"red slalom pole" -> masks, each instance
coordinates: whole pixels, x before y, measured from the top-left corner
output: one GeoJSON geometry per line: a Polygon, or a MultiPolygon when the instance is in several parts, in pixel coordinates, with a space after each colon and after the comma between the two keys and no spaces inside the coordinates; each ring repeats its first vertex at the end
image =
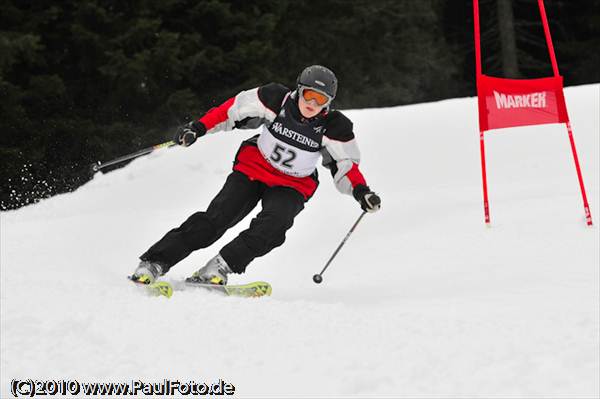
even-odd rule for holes
{"type": "Polygon", "coordinates": [[[574,160],[580,188],[582,195],[584,207],[586,222],[588,226],[592,226],[592,221],[591,214],[588,202],[584,184],[581,170],[579,162],[575,144],[571,126],[570,121],[567,121],[566,124],[568,132],[569,138],[574,160]]]}
{"type": "MultiPolygon", "coordinates": [[[[480,103],[479,92],[479,80],[482,73],[481,53],[480,44],[480,34],[479,11],[479,0],[473,0],[474,29],[474,33],[476,66],[476,81],[478,88],[478,100],[480,103]]],[[[488,227],[490,226],[490,217],[487,182],[485,153],[484,136],[484,130],[481,129],[481,120],[480,122],[480,145],[481,163],[482,171],[483,193],[484,208],[485,222],[488,227]]]]}
{"type": "Polygon", "coordinates": [[[542,21],[546,41],[553,70],[554,76],[559,76],[559,72],[552,41],[544,5],[543,0],[538,0],[538,4],[542,21]]]}
{"type": "Polygon", "coordinates": [[[473,0],[474,24],[474,36],[475,44],[476,66],[476,76],[478,79],[482,72],[481,58],[480,47],[480,35],[479,12],[479,7],[478,0],[473,0]]]}
{"type": "Polygon", "coordinates": [[[488,197],[488,193],[486,171],[485,151],[484,140],[484,132],[480,130],[480,146],[481,160],[482,172],[483,192],[484,208],[485,222],[488,227],[490,226],[490,217],[488,197]]]}
{"type": "MultiPolygon", "coordinates": [[[[573,156],[581,192],[582,196],[587,226],[592,226],[592,220],[584,184],[581,170],[576,149],[574,138],[570,122],[567,115],[566,124],[571,148],[573,156]]],[[[553,71],[555,77],[559,77],[559,71],[556,58],[548,22],[543,0],[538,0],[538,4],[544,30],[545,37],[552,65],[553,71]]]]}

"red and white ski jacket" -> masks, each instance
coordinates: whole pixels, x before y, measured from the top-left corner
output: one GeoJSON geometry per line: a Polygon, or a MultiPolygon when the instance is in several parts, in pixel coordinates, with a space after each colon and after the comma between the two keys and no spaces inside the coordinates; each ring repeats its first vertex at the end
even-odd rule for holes
{"type": "Polygon", "coordinates": [[[308,119],[302,117],[298,108],[296,94],[284,86],[276,83],[271,83],[264,86],[241,92],[208,112],[197,120],[204,125],[207,134],[234,129],[253,129],[260,128],[260,134],[243,142],[236,156],[233,169],[243,173],[251,179],[260,181],[270,186],[284,186],[296,189],[308,200],[314,193],[318,185],[316,166],[319,160],[330,170],[337,188],[340,192],[352,195],[355,189],[368,189],[365,179],[359,169],[360,154],[353,131],[353,123],[338,110],[325,110],[315,117],[308,119]]]}

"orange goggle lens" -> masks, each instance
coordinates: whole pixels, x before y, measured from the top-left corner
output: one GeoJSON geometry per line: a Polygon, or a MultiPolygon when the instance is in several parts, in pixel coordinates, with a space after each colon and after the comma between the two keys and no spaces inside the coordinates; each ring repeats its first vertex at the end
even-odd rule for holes
{"type": "Polygon", "coordinates": [[[330,100],[330,98],[326,95],[315,90],[314,90],[306,88],[302,90],[302,95],[305,101],[310,102],[308,101],[314,100],[318,105],[322,106],[327,104],[330,100]]]}

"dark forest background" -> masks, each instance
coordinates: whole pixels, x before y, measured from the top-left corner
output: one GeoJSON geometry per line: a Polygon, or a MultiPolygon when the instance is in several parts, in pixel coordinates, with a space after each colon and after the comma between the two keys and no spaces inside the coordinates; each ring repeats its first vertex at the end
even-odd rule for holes
{"type": "MultiPolygon", "coordinates": [[[[0,0],[0,209],[12,209],[61,192],[70,191],[90,179],[89,166],[96,161],[104,161],[171,139],[175,127],[244,89],[275,81],[292,87],[301,68],[316,63],[328,66],[337,73],[341,86],[334,106],[341,109],[390,106],[475,95],[472,2],[468,0],[253,0],[82,0],[48,1],[0,0]]],[[[540,77],[552,74],[536,0],[480,0],[483,68],[487,75],[510,77],[540,77]]],[[[600,81],[600,0],[545,1],[560,70],[568,86],[600,81]]]]}

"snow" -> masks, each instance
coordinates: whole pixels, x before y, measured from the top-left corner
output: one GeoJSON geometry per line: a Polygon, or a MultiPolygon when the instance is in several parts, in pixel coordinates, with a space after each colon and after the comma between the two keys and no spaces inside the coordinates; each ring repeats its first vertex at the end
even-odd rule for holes
{"type": "MultiPolygon", "coordinates": [[[[160,150],[108,175],[100,174],[78,190],[18,210],[1,213],[1,398],[9,397],[12,379],[75,379],[79,381],[161,381],[165,378],[213,383],[221,379],[233,384],[238,397],[384,397],[437,398],[474,397],[597,398],[600,394],[600,257],[598,228],[585,226],[581,197],[564,124],[491,131],[486,136],[492,227],[483,223],[478,131],[474,97],[411,106],[346,111],[354,122],[363,157],[361,169],[384,203],[381,212],[365,217],[317,286],[311,276],[319,272],[361,212],[353,198],[337,193],[326,170],[321,170],[321,185],[288,234],[286,244],[252,263],[246,275],[232,276],[231,283],[265,280],[273,284],[273,296],[259,299],[224,298],[216,294],[191,291],[176,292],[171,299],[146,296],[125,278],[137,266],[137,257],[167,231],[207,205],[223,184],[240,141],[254,132],[227,132],[204,138],[191,147],[160,150]]],[[[566,89],[566,97],[594,221],[600,222],[599,179],[600,84],[566,89]]],[[[191,274],[248,225],[251,215],[209,249],[198,251],[177,265],[165,278],[175,280],[191,274]]]]}

